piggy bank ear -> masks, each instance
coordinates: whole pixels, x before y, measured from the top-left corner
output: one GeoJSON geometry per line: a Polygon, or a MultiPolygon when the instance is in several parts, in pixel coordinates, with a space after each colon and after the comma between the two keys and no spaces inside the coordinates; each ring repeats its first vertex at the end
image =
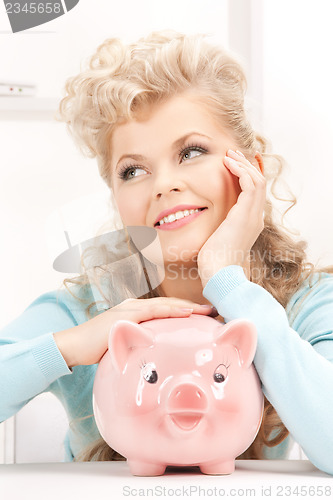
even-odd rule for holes
{"type": "Polygon", "coordinates": [[[115,368],[122,372],[126,366],[129,354],[134,349],[138,347],[148,347],[154,344],[154,340],[152,334],[136,323],[126,320],[118,320],[113,326],[110,332],[108,346],[110,355],[115,368]]]}
{"type": "Polygon", "coordinates": [[[223,327],[215,343],[225,343],[233,346],[237,349],[241,365],[246,368],[250,366],[254,358],[257,345],[257,331],[255,325],[251,322],[246,320],[238,319],[229,322],[223,327]]]}

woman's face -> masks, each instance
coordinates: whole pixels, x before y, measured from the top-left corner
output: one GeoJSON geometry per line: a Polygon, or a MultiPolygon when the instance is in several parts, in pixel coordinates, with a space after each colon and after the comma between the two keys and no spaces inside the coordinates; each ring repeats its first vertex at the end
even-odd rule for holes
{"type": "Polygon", "coordinates": [[[237,145],[231,137],[212,117],[205,106],[196,102],[195,95],[188,96],[178,95],[155,107],[149,115],[117,126],[112,135],[111,181],[116,202],[123,221],[126,226],[148,226],[156,229],[162,249],[164,262],[181,262],[185,265],[192,266],[200,249],[225,218],[236,201],[241,190],[239,186],[238,178],[230,173],[223,163],[223,158],[229,148],[236,149],[237,145]],[[161,217],[161,212],[167,211],[171,213],[180,212],[178,205],[187,205],[206,209],[192,216],[183,217],[177,222],[166,222],[160,225],[154,225],[161,217]]]}

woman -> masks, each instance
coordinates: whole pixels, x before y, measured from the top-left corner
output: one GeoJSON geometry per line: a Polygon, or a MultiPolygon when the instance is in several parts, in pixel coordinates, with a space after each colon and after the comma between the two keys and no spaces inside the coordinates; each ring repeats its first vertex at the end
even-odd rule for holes
{"type": "MultiPolygon", "coordinates": [[[[83,304],[96,305],[91,298],[88,273],[70,281],[75,285],[58,294],[52,293],[41,296],[1,334],[4,374],[16,372],[15,380],[6,391],[5,419],[38,393],[47,390],[54,392],[64,404],[72,424],[67,440],[68,459],[120,459],[101,439],[83,456],[81,450],[98,436],[91,409],[91,392],[96,366],[107,348],[108,333],[114,320],[124,318],[139,322],[150,319],[191,313],[214,314],[208,303],[213,304],[218,312],[217,318],[226,322],[241,317],[254,321],[258,332],[258,346],[254,362],[266,395],[263,423],[255,441],[241,458],[282,458],[287,452],[290,432],[316,466],[333,475],[333,432],[331,427],[333,370],[333,287],[332,268],[319,271],[306,261],[305,242],[295,242],[273,221],[272,204],[266,197],[266,183],[281,172],[282,159],[266,153],[266,140],[254,132],[244,112],[245,77],[239,65],[220,48],[209,45],[203,37],[164,32],[156,33],[128,47],[116,39],[105,40],[91,60],[89,68],[67,81],[66,94],[60,105],[60,115],[84,151],[97,158],[101,176],[110,188],[125,226],[142,226],[156,230],[162,251],[164,270],[162,282],[139,299],[131,299],[114,305],[112,286],[107,310],[87,321],[83,304]],[[29,382],[23,384],[22,358],[29,382]],[[279,170],[274,172],[273,159],[279,170]],[[181,311],[175,306],[189,308],[181,311]]],[[[95,284],[100,291],[107,282],[107,266],[95,274],[95,284]]]]}

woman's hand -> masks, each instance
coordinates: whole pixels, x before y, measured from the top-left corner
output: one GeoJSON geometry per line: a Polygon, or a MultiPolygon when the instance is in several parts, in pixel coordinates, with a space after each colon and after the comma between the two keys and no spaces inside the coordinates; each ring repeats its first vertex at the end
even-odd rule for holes
{"type": "Polygon", "coordinates": [[[146,299],[127,299],[116,306],[104,312],[82,324],[70,329],[54,333],[54,338],[61,353],[69,367],[80,365],[89,365],[98,363],[108,348],[108,343],[109,333],[112,326],[117,320],[128,320],[138,323],[152,319],[174,317],[188,317],[191,313],[209,315],[219,315],[213,306],[205,305],[200,305],[188,300],[169,297],[157,297],[146,299]]]}
{"type": "MultiPolygon", "coordinates": [[[[222,268],[231,265],[239,265],[243,267],[246,275],[250,279],[250,250],[264,227],[264,209],[266,198],[266,179],[258,169],[239,152],[228,150],[223,162],[231,173],[239,177],[239,183],[242,190],[235,205],[230,210],[226,218],[200,249],[197,260],[198,272],[204,287],[212,276],[222,268]]],[[[262,171],[263,169],[262,156],[258,152],[255,157],[262,171]]]]}

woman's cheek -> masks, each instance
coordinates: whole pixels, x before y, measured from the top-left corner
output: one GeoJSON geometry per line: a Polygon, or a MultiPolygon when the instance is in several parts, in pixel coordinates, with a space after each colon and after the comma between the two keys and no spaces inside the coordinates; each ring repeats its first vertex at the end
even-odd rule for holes
{"type": "Polygon", "coordinates": [[[115,200],[122,220],[125,225],[134,225],[134,218],[136,213],[135,204],[136,204],[135,199],[132,198],[134,197],[129,197],[121,195],[120,195],[116,197],[115,196],[115,200]]]}
{"type": "Polygon", "coordinates": [[[223,178],[225,183],[230,191],[231,189],[233,193],[237,196],[240,194],[241,190],[239,183],[239,177],[230,172],[225,166],[222,167],[223,171],[223,178]]]}
{"type": "Polygon", "coordinates": [[[146,225],[147,210],[146,201],[147,201],[143,192],[136,191],[134,195],[134,192],[128,193],[122,195],[117,203],[120,214],[123,221],[125,225],[146,225]]]}
{"type": "Polygon", "coordinates": [[[221,221],[224,220],[232,206],[236,203],[241,190],[238,177],[230,173],[224,165],[220,163],[217,169],[215,163],[215,169],[212,175],[208,176],[206,174],[206,180],[205,182],[211,194],[211,200],[217,209],[221,221]]]}

